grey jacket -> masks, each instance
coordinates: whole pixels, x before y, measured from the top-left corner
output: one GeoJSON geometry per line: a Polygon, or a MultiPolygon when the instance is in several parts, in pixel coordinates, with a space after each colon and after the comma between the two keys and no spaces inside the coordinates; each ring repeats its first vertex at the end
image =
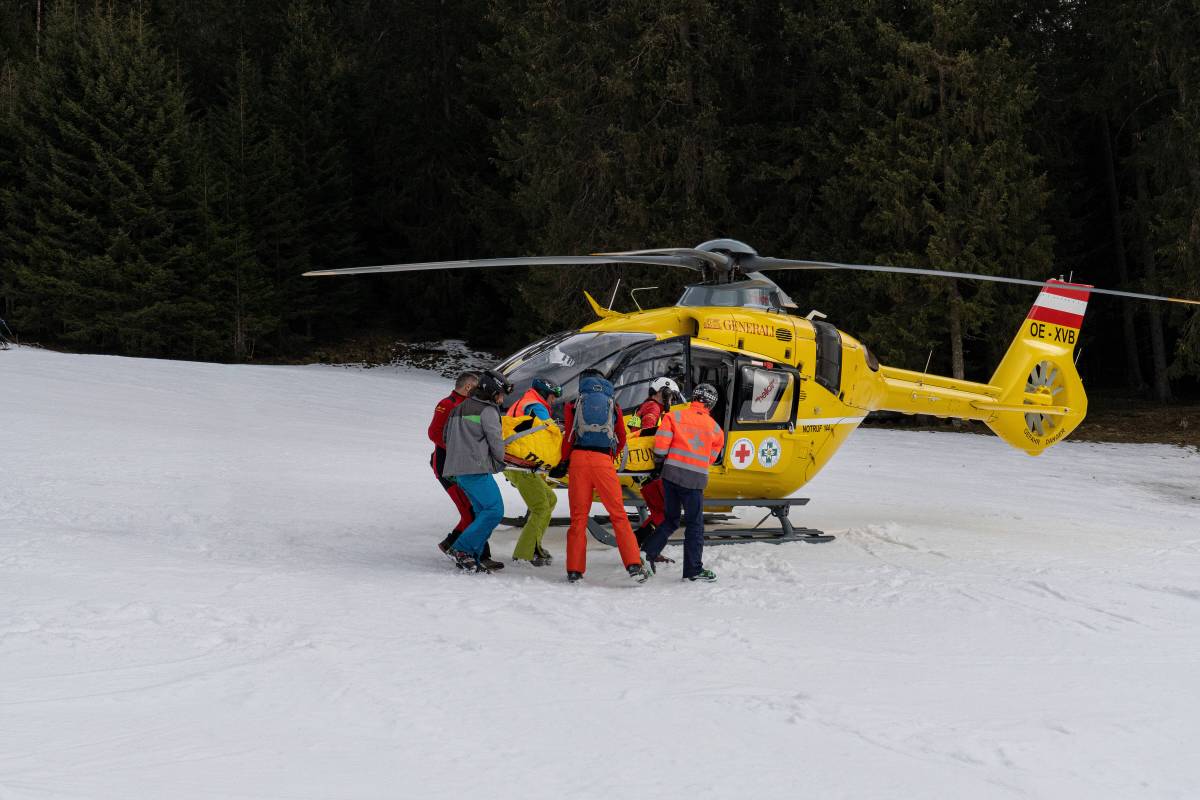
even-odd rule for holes
{"type": "Polygon", "coordinates": [[[504,447],[499,409],[496,405],[470,396],[452,411],[444,432],[447,453],[442,475],[447,476],[499,473],[504,470],[504,447]]]}

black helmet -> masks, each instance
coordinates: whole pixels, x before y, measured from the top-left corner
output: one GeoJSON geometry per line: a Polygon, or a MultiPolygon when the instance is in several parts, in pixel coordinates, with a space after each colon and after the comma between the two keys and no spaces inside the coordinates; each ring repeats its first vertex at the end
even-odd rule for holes
{"type": "Polygon", "coordinates": [[[542,377],[533,378],[532,384],[532,388],[539,393],[542,397],[549,398],[550,396],[561,397],[563,392],[562,387],[542,377]]]}
{"type": "Polygon", "coordinates": [[[474,393],[477,398],[491,402],[498,393],[511,393],[513,386],[502,376],[489,370],[480,374],[479,382],[474,393]]]}
{"type": "Polygon", "coordinates": [[[691,397],[692,401],[701,402],[708,408],[711,409],[715,406],[718,400],[717,390],[710,384],[706,383],[701,383],[694,388],[691,397]]]}

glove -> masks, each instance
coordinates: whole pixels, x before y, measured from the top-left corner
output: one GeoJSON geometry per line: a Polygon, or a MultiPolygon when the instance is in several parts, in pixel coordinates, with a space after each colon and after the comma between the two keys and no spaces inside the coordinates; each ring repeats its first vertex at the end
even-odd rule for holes
{"type": "Polygon", "coordinates": [[[548,477],[555,479],[560,479],[566,476],[568,468],[568,461],[564,460],[548,471],[548,477]]]}
{"type": "Polygon", "coordinates": [[[657,462],[653,468],[649,471],[649,481],[660,479],[663,468],[663,462],[657,462]]]}

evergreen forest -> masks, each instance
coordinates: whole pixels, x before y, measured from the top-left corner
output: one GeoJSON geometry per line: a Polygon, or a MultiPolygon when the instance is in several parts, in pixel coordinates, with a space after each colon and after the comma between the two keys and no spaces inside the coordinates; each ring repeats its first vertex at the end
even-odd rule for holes
{"type": "MultiPolygon", "coordinates": [[[[1104,287],[1200,298],[1200,0],[577,0],[0,0],[0,316],[20,339],[69,350],[234,362],[296,360],[362,337],[459,338],[498,353],[591,318],[581,289],[608,301],[619,276],[615,308],[633,309],[628,287],[653,286],[638,302],[670,304],[687,277],[640,267],[486,270],[328,279],[301,278],[305,270],[415,261],[691,246],[717,236],[742,239],[766,255],[979,272],[1038,280],[1059,275],[1104,287]]],[[[779,282],[805,310],[817,308],[891,364],[986,380],[1036,294],[1036,288],[857,273],[780,273],[779,282]]],[[[1200,313],[1181,307],[1093,296],[1082,336],[1081,371],[1094,389],[1164,401],[1200,395],[1200,313]]]]}

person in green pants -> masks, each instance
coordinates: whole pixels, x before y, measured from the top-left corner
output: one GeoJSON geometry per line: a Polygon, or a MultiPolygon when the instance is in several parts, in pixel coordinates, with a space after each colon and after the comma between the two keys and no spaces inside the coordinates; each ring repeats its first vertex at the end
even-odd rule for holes
{"type": "MultiPolygon", "coordinates": [[[[547,566],[553,563],[552,555],[542,547],[542,539],[551,520],[556,503],[556,495],[540,474],[511,469],[505,472],[506,477],[518,490],[528,507],[528,516],[514,549],[513,556],[514,561],[527,563],[533,566],[547,566]]],[[[530,389],[507,410],[510,417],[531,416],[538,420],[550,420],[550,397],[560,397],[562,393],[561,387],[543,378],[534,378],[530,389]]]]}

